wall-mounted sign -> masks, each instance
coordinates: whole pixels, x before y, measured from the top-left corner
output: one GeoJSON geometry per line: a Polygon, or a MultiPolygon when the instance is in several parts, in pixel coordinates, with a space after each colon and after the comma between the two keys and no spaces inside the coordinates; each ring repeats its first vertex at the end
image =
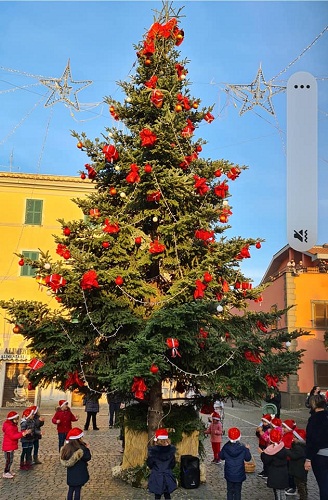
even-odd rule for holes
{"type": "Polygon", "coordinates": [[[23,348],[4,348],[6,349],[0,350],[0,360],[19,361],[25,361],[30,360],[31,356],[31,353],[29,349],[23,348]]]}

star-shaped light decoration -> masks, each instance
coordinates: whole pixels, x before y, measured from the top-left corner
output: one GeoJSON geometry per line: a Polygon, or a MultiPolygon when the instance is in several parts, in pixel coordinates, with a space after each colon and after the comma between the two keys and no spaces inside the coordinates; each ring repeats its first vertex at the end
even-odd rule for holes
{"type": "Polygon", "coordinates": [[[286,87],[275,85],[269,82],[266,82],[262,71],[261,65],[255,79],[251,84],[247,85],[237,84],[235,85],[231,84],[227,87],[232,90],[236,95],[242,99],[243,103],[239,113],[241,115],[247,111],[251,110],[255,106],[260,106],[272,115],[276,115],[271,100],[272,96],[278,93],[286,90],[286,87]]]}
{"type": "Polygon", "coordinates": [[[80,106],[76,94],[84,88],[92,84],[93,82],[89,80],[87,81],[76,81],[72,80],[71,74],[70,63],[69,59],[67,65],[61,78],[40,79],[40,82],[52,90],[51,94],[47,100],[44,106],[46,107],[51,106],[57,102],[62,101],[72,107],[78,111],[80,110],[80,106]],[[80,85],[80,87],[74,90],[74,85],[80,85]]]}

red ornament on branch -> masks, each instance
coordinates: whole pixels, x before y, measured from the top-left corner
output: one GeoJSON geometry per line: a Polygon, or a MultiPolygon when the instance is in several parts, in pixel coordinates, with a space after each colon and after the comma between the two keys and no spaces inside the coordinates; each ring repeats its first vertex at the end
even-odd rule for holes
{"type": "Polygon", "coordinates": [[[19,266],[24,266],[25,262],[23,258],[19,260],[18,263],[19,266]]]}
{"type": "Polygon", "coordinates": [[[227,195],[229,189],[228,185],[224,182],[222,182],[214,187],[214,191],[215,195],[221,198],[225,198],[227,195]]]}
{"type": "Polygon", "coordinates": [[[96,170],[89,164],[85,164],[85,168],[86,168],[88,174],[88,178],[91,180],[95,179],[95,178],[97,174],[96,170]]]}
{"type": "Polygon", "coordinates": [[[80,285],[83,290],[90,290],[93,288],[99,288],[99,284],[97,280],[97,273],[93,270],[88,270],[82,277],[82,279],[80,285]]]}
{"type": "Polygon", "coordinates": [[[140,181],[139,170],[139,166],[138,168],[137,164],[134,163],[130,165],[130,173],[126,176],[126,180],[127,182],[132,184],[135,183],[139,183],[140,181]]]}
{"type": "Polygon", "coordinates": [[[100,216],[100,212],[98,208],[92,208],[94,209],[90,209],[89,212],[90,217],[95,218],[99,218],[100,216]]]}
{"type": "Polygon", "coordinates": [[[249,361],[256,364],[261,364],[262,362],[262,360],[258,353],[255,353],[249,350],[246,350],[244,353],[244,357],[249,361]]]}
{"type": "Polygon", "coordinates": [[[276,388],[279,381],[278,377],[274,375],[267,374],[265,377],[265,379],[269,388],[273,387],[276,388]]]}
{"type": "Polygon", "coordinates": [[[207,112],[204,117],[204,120],[209,123],[210,123],[214,120],[214,116],[209,112],[207,112]]]}
{"type": "Polygon", "coordinates": [[[35,371],[42,368],[45,364],[45,363],[40,360],[36,358],[34,358],[28,363],[28,367],[33,371],[35,371]]]}
{"type": "Polygon", "coordinates": [[[155,75],[153,75],[149,80],[145,82],[145,86],[148,88],[155,89],[157,83],[158,77],[155,75]]]}
{"type": "Polygon", "coordinates": [[[147,173],[151,173],[152,171],[152,166],[150,164],[146,164],[144,167],[144,172],[147,173]]]}
{"type": "Polygon", "coordinates": [[[152,364],[150,367],[150,372],[154,374],[158,373],[159,369],[157,365],[156,364],[152,364]]]}
{"type": "Polygon", "coordinates": [[[167,340],[166,338],[166,343],[169,349],[172,349],[171,355],[174,359],[177,356],[181,357],[180,353],[178,351],[179,343],[178,339],[174,338],[168,338],[167,340]]]}
{"type": "Polygon", "coordinates": [[[206,283],[207,283],[211,282],[213,278],[211,274],[207,272],[205,272],[203,278],[205,282],[206,283]]]}
{"type": "Polygon", "coordinates": [[[165,245],[161,244],[160,244],[158,240],[154,240],[154,241],[150,243],[150,245],[149,252],[152,254],[159,254],[164,252],[166,248],[165,245]]]}
{"type": "Polygon", "coordinates": [[[135,238],[135,244],[136,246],[140,246],[142,242],[142,237],[139,236],[135,238]]]}
{"type": "Polygon", "coordinates": [[[259,329],[264,333],[267,333],[268,331],[267,327],[259,320],[258,320],[256,324],[259,329]]]}
{"type": "Polygon", "coordinates": [[[69,227],[65,227],[63,230],[63,234],[66,236],[69,236],[71,233],[71,231],[69,227]]]}
{"type": "Polygon", "coordinates": [[[199,229],[195,231],[195,238],[199,239],[203,241],[207,244],[208,243],[213,243],[215,240],[215,236],[214,231],[208,231],[203,229],[199,229]]]}
{"type": "MultiPolygon", "coordinates": [[[[182,137],[186,138],[190,138],[193,135],[195,128],[194,124],[192,123],[190,119],[187,120],[187,125],[182,129],[181,133],[182,137]]],[[[197,155],[196,156],[197,158],[197,155]]]]}
{"type": "Polygon", "coordinates": [[[194,175],[193,177],[195,181],[194,187],[195,187],[197,193],[202,196],[206,194],[210,189],[208,185],[206,183],[207,179],[206,178],[202,178],[197,175],[194,175]]]}
{"type": "Polygon", "coordinates": [[[112,223],[107,219],[105,219],[104,224],[105,222],[105,226],[102,231],[110,234],[115,234],[119,232],[120,230],[118,223],[112,223]]]}
{"type": "Polygon", "coordinates": [[[146,198],[147,202],[158,202],[161,198],[161,192],[159,191],[155,191],[153,192],[148,194],[146,198]]]}
{"type": "Polygon", "coordinates": [[[133,379],[133,383],[131,388],[131,392],[134,393],[134,397],[138,399],[144,400],[145,397],[144,394],[147,390],[148,389],[143,378],[141,377],[134,377],[133,379]]]}
{"type": "Polygon", "coordinates": [[[150,100],[154,106],[158,109],[159,109],[162,107],[164,99],[164,93],[157,89],[154,89],[151,94],[150,99],[150,100]]]}
{"type": "Polygon", "coordinates": [[[204,291],[205,291],[207,287],[201,280],[197,279],[195,283],[196,287],[196,288],[194,292],[194,299],[199,299],[204,297],[204,291]]]}
{"type": "Polygon", "coordinates": [[[149,129],[147,128],[145,128],[141,130],[139,134],[141,141],[141,146],[144,147],[149,147],[153,146],[157,139],[157,136],[149,129]]]}
{"type": "Polygon", "coordinates": [[[80,378],[77,370],[73,372],[70,372],[67,374],[68,378],[65,383],[64,387],[65,391],[69,388],[75,385],[79,387],[85,386],[84,385],[84,383],[80,378]]]}
{"type": "Polygon", "coordinates": [[[123,284],[124,280],[123,279],[121,276],[117,276],[115,280],[115,284],[118,286],[124,285],[123,284]]]}
{"type": "Polygon", "coordinates": [[[65,286],[67,282],[61,275],[57,274],[54,274],[46,276],[45,281],[48,286],[50,286],[53,291],[57,292],[61,287],[65,286]]]}
{"type": "Polygon", "coordinates": [[[102,150],[103,154],[104,153],[106,161],[110,163],[112,163],[118,159],[119,158],[119,154],[114,145],[105,145],[102,150]]]}

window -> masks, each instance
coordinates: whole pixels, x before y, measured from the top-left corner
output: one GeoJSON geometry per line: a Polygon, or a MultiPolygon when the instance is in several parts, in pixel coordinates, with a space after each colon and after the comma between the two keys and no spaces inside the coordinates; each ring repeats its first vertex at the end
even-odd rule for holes
{"type": "Polygon", "coordinates": [[[312,306],[313,316],[313,326],[317,328],[327,328],[328,326],[328,302],[322,301],[318,302],[313,302],[312,306]]]}
{"type": "Polygon", "coordinates": [[[42,220],[42,216],[43,200],[33,199],[27,199],[26,201],[25,220],[25,224],[32,225],[41,225],[42,220]]]}
{"type": "Polygon", "coordinates": [[[328,362],[322,361],[314,361],[314,372],[315,378],[314,380],[316,385],[317,385],[321,388],[327,388],[328,386],[328,362]]]}
{"type": "MultiPolygon", "coordinates": [[[[21,267],[21,276],[33,276],[33,278],[36,274],[36,270],[29,265],[25,264],[21,267]]],[[[39,252],[35,251],[24,251],[22,252],[23,258],[27,258],[33,260],[38,260],[39,258],[39,252]]]]}

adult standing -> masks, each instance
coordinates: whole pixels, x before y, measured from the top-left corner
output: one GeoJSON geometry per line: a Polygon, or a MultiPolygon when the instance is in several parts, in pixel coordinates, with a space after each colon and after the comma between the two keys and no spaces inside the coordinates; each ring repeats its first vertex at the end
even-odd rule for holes
{"type": "Polygon", "coordinates": [[[87,415],[86,421],[84,426],[84,430],[88,430],[89,428],[90,422],[92,418],[93,431],[94,430],[99,430],[99,429],[96,422],[97,414],[99,411],[99,400],[101,396],[102,395],[95,392],[91,392],[91,391],[85,395],[84,399],[85,411],[87,415]]]}
{"type": "Polygon", "coordinates": [[[304,466],[306,470],[312,469],[318,485],[320,494],[320,500],[328,500],[328,414],[325,410],[325,398],[319,394],[318,394],[311,397],[309,401],[311,408],[313,412],[309,418],[306,430],[306,460],[304,466]]]}
{"type": "Polygon", "coordinates": [[[109,405],[109,428],[113,428],[115,422],[116,425],[118,418],[118,413],[121,407],[122,401],[121,397],[119,394],[115,393],[111,393],[107,394],[107,401],[109,405]]]}
{"type": "MultiPolygon", "coordinates": [[[[309,402],[311,397],[315,395],[320,395],[320,390],[321,390],[319,386],[315,385],[307,395],[307,397],[305,403],[306,408],[311,409],[310,402],[309,402]]],[[[312,410],[310,410],[310,413],[312,413],[312,410]]]]}

